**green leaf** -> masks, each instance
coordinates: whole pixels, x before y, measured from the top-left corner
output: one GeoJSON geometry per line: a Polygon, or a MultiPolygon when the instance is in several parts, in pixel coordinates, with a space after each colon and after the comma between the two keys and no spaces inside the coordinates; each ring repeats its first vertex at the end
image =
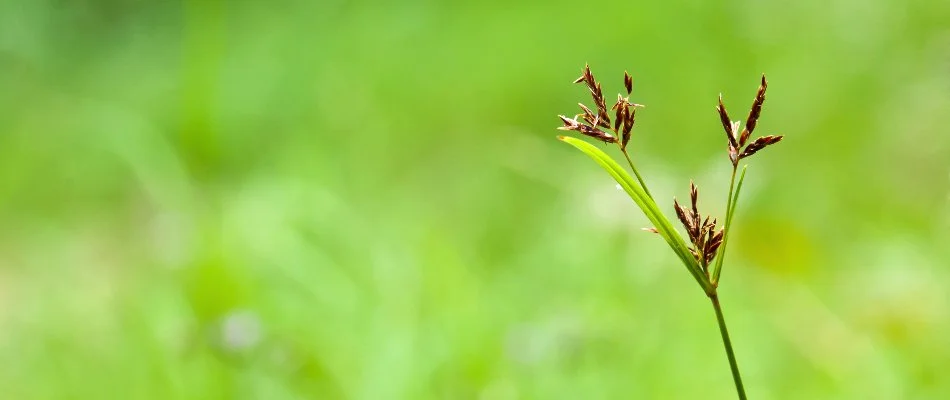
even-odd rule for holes
{"type": "Polygon", "coordinates": [[[558,139],[573,146],[589,156],[611,175],[654,225],[657,230],[685,265],[690,273],[707,294],[712,294],[714,289],[703,272],[695,258],[689,250],[685,242],[669,221],[659,209],[650,196],[646,194],[643,188],[617,163],[611,157],[595,146],[585,141],[573,137],[559,136],[558,139]]]}
{"type": "Polygon", "coordinates": [[[730,232],[731,223],[735,212],[737,202],[742,186],[748,165],[744,165],[738,181],[735,192],[729,200],[724,230],[723,240],[718,253],[716,263],[713,270],[711,279],[714,284],[718,284],[724,259],[725,251],[727,247],[728,239],[730,232]]]}

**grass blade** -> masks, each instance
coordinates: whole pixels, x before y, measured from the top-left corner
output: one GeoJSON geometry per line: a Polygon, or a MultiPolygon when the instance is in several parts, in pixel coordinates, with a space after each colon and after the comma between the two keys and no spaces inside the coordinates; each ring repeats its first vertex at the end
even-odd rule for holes
{"type": "Polygon", "coordinates": [[[617,163],[611,157],[595,146],[585,141],[573,137],[559,136],[558,139],[573,146],[590,157],[609,173],[639,207],[674,251],[707,294],[713,294],[714,290],[697,261],[689,251],[687,245],[682,238],[659,209],[653,200],[635,180],[617,163]]]}

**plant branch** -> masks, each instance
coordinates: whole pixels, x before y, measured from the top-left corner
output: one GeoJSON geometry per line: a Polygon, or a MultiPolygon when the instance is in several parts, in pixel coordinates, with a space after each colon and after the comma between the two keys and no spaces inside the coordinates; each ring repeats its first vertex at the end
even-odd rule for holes
{"type": "Polygon", "coordinates": [[[733,350],[719,300],[718,298],[718,294],[713,294],[710,298],[716,313],[717,320],[729,362],[731,371],[738,395],[740,400],[746,400],[746,397],[740,374],[733,350]]]}
{"type": "Polygon", "coordinates": [[[652,196],[649,191],[643,179],[631,159],[626,149],[621,147],[621,150],[625,157],[628,163],[645,193],[652,199],[652,196]]]}
{"type": "Polygon", "coordinates": [[[719,253],[712,271],[710,279],[712,285],[717,287],[721,271],[728,242],[728,238],[731,232],[731,223],[734,213],[735,207],[738,197],[745,175],[747,166],[744,166],[740,176],[738,186],[736,186],[736,176],[737,166],[735,166],[732,172],[729,191],[726,208],[726,218],[724,228],[725,230],[723,238],[723,242],[719,249],[719,253]]]}

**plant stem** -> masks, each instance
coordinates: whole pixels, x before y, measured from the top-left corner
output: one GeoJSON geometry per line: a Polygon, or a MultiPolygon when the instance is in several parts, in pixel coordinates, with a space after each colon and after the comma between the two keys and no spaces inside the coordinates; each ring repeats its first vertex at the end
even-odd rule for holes
{"type": "Polygon", "coordinates": [[[724,226],[726,230],[724,233],[723,242],[720,248],[720,250],[710,278],[711,282],[714,286],[718,285],[719,278],[729,233],[729,225],[732,209],[733,193],[737,168],[735,164],[730,179],[730,184],[726,208],[726,219],[724,222],[724,226]]]}
{"type": "Polygon", "coordinates": [[[652,199],[652,196],[649,191],[644,181],[636,168],[633,163],[626,149],[620,148],[625,157],[628,163],[645,193],[652,199]]]}
{"type": "Polygon", "coordinates": [[[725,349],[726,351],[737,392],[740,400],[746,400],[746,397],[740,374],[735,357],[718,297],[718,293],[710,296],[710,298],[716,313],[717,319],[725,349]]]}

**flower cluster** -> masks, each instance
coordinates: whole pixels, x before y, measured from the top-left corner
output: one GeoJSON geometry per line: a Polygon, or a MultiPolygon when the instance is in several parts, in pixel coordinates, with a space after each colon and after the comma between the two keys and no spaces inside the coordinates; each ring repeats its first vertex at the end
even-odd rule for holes
{"type": "Polygon", "coordinates": [[[738,166],[738,161],[754,154],[760,150],[766,147],[782,140],[783,136],[768,135],[758,138],[746,146],[749,138],[757,124],[765,98],[765,94],[767,86],[767,81],[764,74],[761,79],[761,83],[758,89],[744,127],[741,131],[739,131],[740,121],[731,121],[723,103],[721,94],[719,97],[719,103],[717,107],[720,119],[728,138],[728,142],[729,158],[735,168],[738,166]]]}
{"type": "Polygon", "coordinates": [[[716,229],[717,219],[706,216],[704,219],[699,212],[697,207],[698,199],[698,189],[691,181],[690,186],[691,209],[682,208],[674,197],[674,207],[678,218],[684,226],[693,246],[689,249],[705,271],[716,255],[717,251],[722,243],[724,235],[724,228],[716,229]]]}
{"type": "Polygon", "coordinates": [[[600,83],[596,81],[588,66],[585,66],[583,73],[574,83],[583,83],[589,88],[596,109],[596,113],[584,104],[579,103],[582,113],[577,115],[572,119],[562,115],[559,116],[564,125],[557,129],[575,131],[606,143],[618,143],[622,149],[626,149],[630,139],[633,126],[635,122],[635,109],[643,105],[629,102],[629,96],[632,92],[632,78],[626,71],[624,75],[624,85],[627,95],[618,94],[616,103],[609,110],[614,113],[613,125],[611,120],[600,83]],[[578,121],[579,117],[583,117],[583,121],[578,121]]]}

